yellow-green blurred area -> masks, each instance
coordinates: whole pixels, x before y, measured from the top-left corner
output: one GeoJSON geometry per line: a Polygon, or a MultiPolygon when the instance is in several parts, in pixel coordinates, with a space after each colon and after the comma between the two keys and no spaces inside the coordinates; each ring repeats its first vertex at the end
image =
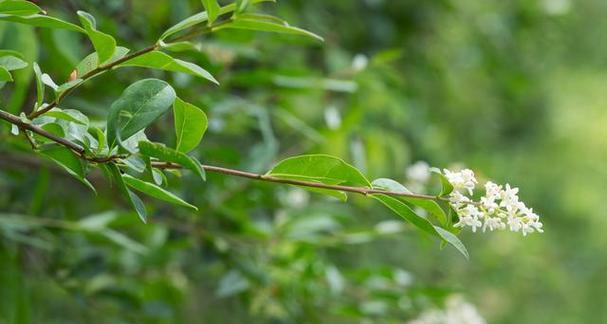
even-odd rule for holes
{"type": "MultiPolygon", "coordinates": [[[[170,81],[181,97],[204,108],[209,118],[209,130],[195,155],[206,163],[263,173],[283,157],[307,153],[325,153],[339,156],[362,170],[371,179],[384,177],[407,183],[406,168],[418,160],[437,167],[467,166],[480,178],[519,186],[521,199],[542,217],[545,234],[464,231],[460,236],[470,253],[470,260],[418,231],[368,198],[351,196],[347,204],[303,190],[210,174],[205,184],[193,177],[170,177],[171,189],[200,208],[198,214],[146,199],[151,217],[148,225],[141,224],[99,173],[90,177],[99,190],[96,196],[33,153],[23,138],[10,136],[8,123],[0,126],[0,323],[359,323],[407,323],[430,309],[443,309],[447,296],[463,296],[490,323],[599,323],[607,319],[607,213],[603,207],[607,190],[607,19],[607,2],[600,0],[523,0],[501,1],[453,0],[284,0],[255,7],[325,37],[324,44],[290,35],[224,30],[194,40],[200,50],[174,54],[207,68],[222,84],[218,87],[184,75],[131,68],[114,71],[93,79],[65,101],[65,107],[84,111],[92,120],[103,121],[108,107],[130,83],[150,76],[170,81]]],[[[171,25],[203,9],[200,1],[98,0],[34,1],[53,15],[76,23],[75,10],[84,10],[97,17],[97,27],[133,50],[150,45],[171,25]]],[[[65,81],[76,64],[93,49],[81,35],[4,23],[0,27],[1,48],[21,50],[57,80],[65,81]]],[[[15,113],[31,109],[32,71],[16,75],[16,82],[2,89],[1,108],[15,113]]],[[[170,118],[164,118],[146,133],[150,139],[173,142],[170,118]]]]}

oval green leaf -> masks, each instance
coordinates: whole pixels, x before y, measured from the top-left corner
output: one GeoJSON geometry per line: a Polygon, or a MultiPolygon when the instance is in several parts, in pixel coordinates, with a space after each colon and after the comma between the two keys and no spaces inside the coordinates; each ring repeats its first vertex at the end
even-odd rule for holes
{"type": "Polygon", "coordinates": [[[152,183],[146,182],[139,179],[133,177],[127,174],[122,175],[125,184],[141,192],[157,199],[165,201],[175,205],[183,206],[197,211],[198,208],[186,202],[172,193],[152,183]]]}
{"type": "Polygon", "coordinates": [[[194,149],[201,141],[208,126],[208,120],[206,114],[199,108],[178,98],[177,97],[173,106],[175,128],[176,134],[176,150],[181,152],[186,153],[194,149]]]}

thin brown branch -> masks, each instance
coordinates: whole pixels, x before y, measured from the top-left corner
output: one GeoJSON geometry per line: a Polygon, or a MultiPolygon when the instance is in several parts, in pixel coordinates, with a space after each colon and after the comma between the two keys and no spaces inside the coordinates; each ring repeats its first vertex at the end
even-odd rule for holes
{"type": "MultiPolygon", "coordinates": [[[[437,196],[421,194],[389,191],[385,190],[351,186],[336,185],[332,185],[316,182],[281,178],[265,174],[259,174],[210,165],[203,165],[204,170],[208,172],[216,173],[268,182],[285,184],[322,189],[339,191],[355,193],[367,196],[373,194],[381,194],[393,196],[398,196],[430,200],[443,200],[437,196]]],[[[153,162],[151,165],[158,168],[169,169],[173,168],[178,170],[181,166],[173,163],[157,162],[153,162]]]]}
{"type": "Polygon", "coordinates": [[[58,106],[65,97],[67,96],[80,85],[86,81],[99,74],[103,72],[111,69],[125,62],[142,55],[155,50],[159,48],[158,43],[153,45],[132,53],[121,58],[117,60],[104,65],[102,65],[90,71],[84,75],[79,77],[83,81],[73,87],[69,88],[59,96],[50,104],[42,109],[35,111],[28,115],[28,118],[32,119],[37,117],[45,113],[58,106]]]}

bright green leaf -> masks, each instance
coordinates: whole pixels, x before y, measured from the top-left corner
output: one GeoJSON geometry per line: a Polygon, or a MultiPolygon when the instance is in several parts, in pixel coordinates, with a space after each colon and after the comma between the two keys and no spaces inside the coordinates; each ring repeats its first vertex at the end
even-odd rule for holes
{"type": "Polygon", "coordinates": [[[200,163],[194,158],[166,146],[164,144],[141,141],[139,144],[139,150],[141,154],[149,157],[158,159],[164,162],[176,163],[187,169],[191,170],[200,177],[203,181],[206,180],[205,172],[200,163]]]}
{"type": "Polygon", "coordinates": [[[215,21],[218,16],[220,9],[221,9],[217,1],[218,0],[201,0],[204,7],[207,13],[208,17],[208,24],[210,25],[215,21]]]}
{"type": "Polygon", "coordinates": [[[279,18],[260,15],[247,14],[245,15],[240,15],[231,22],[214,28],[214,30],[229,29],[227,28],[249,30],[271,32],[290,34],[306,36],[314,38],[321,41],[325,41],[323,38],[313,33],[297,27],[291,26],[285,21],[279,20],[279,18]]]}
{"type": "Polygon", "coordinates": [[[25,16],[2,14],[0,14],[0,20],[14,22],[39,27],[50,28],[65,29],[85,33],[87,32],[84,29],[78,26],[68,22],[62,20],[57,18],[44,15],[36,14],[25,16]]]}
{"type": "Polygon", "coordinates": [[[0,2],[0,14],[20,15],[24,16],[35,14],[42,12],[42,11],[38,6],[33,3],[29,1],[19,0],[7,0],[0,2]]]}
{"type": "Polygon", "coordinates": [[[454,188],[448,180],[440,170],[436,168],[431,168],[431,172],[439,177],[441,184],[441,191],[439,195],[440,197],[445,196],[450,194],[454,189],[454,188]]]}
{"type": "Polygon", "coordinates": [[[93,16],[83,11],[78,11],[77,14],[79,15],[82,26],[84,27],[98,55],[99,60],[102,65],[104,63],[112,58],[116,48],[116,41],[112,36],[96,30],[96,24],[95,20],[93,16]]]}
{"type": "Polygon", "coordinates": [[[121,64],[120,67],[134,66],[158,69],[168,71],[185,73],[206,79],[216,84],[219,84],[217,80],[207,71],[196,64],[176,59],[165,53],[158,51],[152,51],[121,64]]]}
{"type": "MultiPolygon", "coordinates": [[[[97,52],[93,52],[87,56],[77,65],[76,69],[77,73],[77,77],[82,77],[99,67],[100,64],[97,52]]],[[[112,58],[105,64],[109,64],[118,60],[122,58],[127,55],[130,50],[128,48],[117,46],[114,53],[112,58]]]]}
{"type": "Polygon", "coordinates": [[[126,174],[123,175],[123,179],[127,185],[139,191],[157,199],[162,200],[168,202],[172,204],[178,205],[190,208],[197,211],[198,209],[197,207],[190,204],[168,191],[152,183],[146,182],[126,174]]]}
{"type": "Polygon", "coordinates": [[[42,81],[42,74],[41,70],[39,66],[35,61],[33,64],[34,75],[35,73],[36,85],[37,96],[36,103],[36,108],[38,108],[42,105],[44,101],[45,89],[44,84],[42,81]]]}
{"type": "Polygon", "coordinates": [[[13,81],[12,75],[10,73],[5,67],[1,66],[0,67],[0,81],[5,82],[9,82],[13,81]]]}
{"type": "Polygon", "coordinates": [[[176,100],[173,106],[176,137],[176,150],[182,152],[187,153],[196,147],[200,142],[208,126],[208,120],[206,114],[199,108],[176,97],[176,100]]]}
{"type": "MultiPolygon", "coordinates": [[[[164,32],[160,38],[161,41],[175,34],[201,23],[207,22],[209,18],[207,11],[203,11],[184,19],[164,32]]],[[[221,15],[232,12],[236,9],[236,3],[232,3],[227,5],[220,8],[218,14],[221,15]]],[[[252,0],[251,3],[254,4],[262,2],[276,2],[273,0],[252,0]]]]}
{"type": "Polygon", "coordinates": [[[108,142],[112,148],[118,141],[125,140],[147,127],[169,109],[173,103],[176,97],[175,91],[169,84],[163,81],[155,79],[145,79],[134,83],[125,90],[119,99],[114,102],[110,108],[107,123],[107,132],[108,142]]]}

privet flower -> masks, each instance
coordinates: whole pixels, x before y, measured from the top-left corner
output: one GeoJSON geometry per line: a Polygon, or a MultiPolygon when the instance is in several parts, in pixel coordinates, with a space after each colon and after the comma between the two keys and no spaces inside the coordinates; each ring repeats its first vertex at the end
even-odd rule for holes
{"type": "Polygon", "coordinates": [[[470,227],[474,233],[480,227],[483,231],[503,230],[507,228],[514,232],[521,232],[525,236],[536,231],[542,233],[543,224],[539,220],[539,216],[533,212],[533,208],[528,208],[523,202],[519,201],[518,193],[519,189],[506,184],[504,187],[489,181],[484,184],[485,194],[479,201],[474,201],[470,198],[477,183],[473,171],[466,169],[456,172],[444,169],[443,173],[454,189],[448,198],[450,204],[459,216],[459,221],[453,226],[458,227],[470,227]]]}

